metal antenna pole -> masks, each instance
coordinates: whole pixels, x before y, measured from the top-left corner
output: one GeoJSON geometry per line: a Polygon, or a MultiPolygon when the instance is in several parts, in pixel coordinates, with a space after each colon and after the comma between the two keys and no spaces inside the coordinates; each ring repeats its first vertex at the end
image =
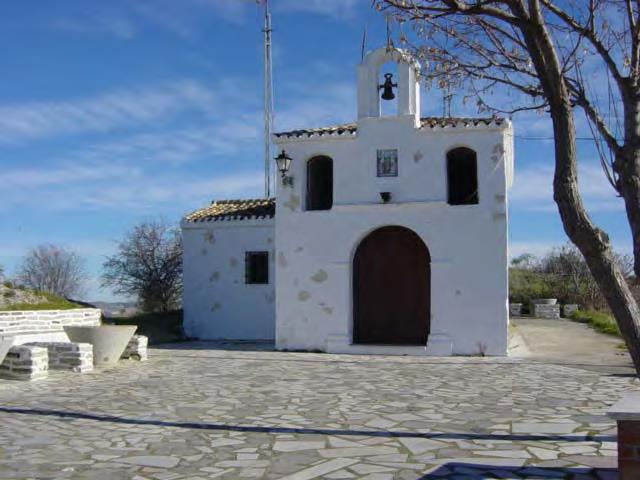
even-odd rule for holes
{"type": "Polygon", "coordinates": [[[453,95],[450,91],[448,87],[445,93],[443,93],[443,117],[451,117],[451,104],[453,96],[453,95]]]}
{"type": "Polygon", "coordinates": [[[265,8],[264,39],[264,137],[264,143],[265,193],[265,197],[269,198],[271,194],[270,164],[271,162],[271,138],[273,119],[273,96],[272,73],[271,36],[271,16],[269,8],[268,0],[264,1],[265,8]]]}

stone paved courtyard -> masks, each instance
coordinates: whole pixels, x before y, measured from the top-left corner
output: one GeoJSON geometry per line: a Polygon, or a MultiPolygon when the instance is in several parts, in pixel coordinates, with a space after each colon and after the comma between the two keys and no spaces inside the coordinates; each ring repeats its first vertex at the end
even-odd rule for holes
{"type": "Polygon", "coordinates": [[[263,349],[211,349],[205,344],[180,344],[152,350],[147,363],[123,362],[116,367],[80,374],[52,372],[48,379],[30,383],[0,380],[0,478],[183,479],[218,478],[226,479],[251,478],[299,480],[364,478],[373,480],[437,478],[616,478],[615,426],[603,413],[624,391],[640,387],[631,377],[513,359],[374,357],[274,352],[263,349]]]}

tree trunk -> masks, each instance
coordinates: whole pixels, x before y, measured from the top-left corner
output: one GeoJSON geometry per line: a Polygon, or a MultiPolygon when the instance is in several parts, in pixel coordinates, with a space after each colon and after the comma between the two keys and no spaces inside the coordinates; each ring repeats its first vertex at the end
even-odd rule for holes
{"type": "Polygon", "coordinates": [[[628,87],[623,93],[624,117],[624,146],[615,153],[614,171],[618,176],[617,188],[624,200],[628,222],[631,230],[633,242],[634,270],[636,279],[640,279],[640,92],[631,92],[632,88],[628,87]]]}

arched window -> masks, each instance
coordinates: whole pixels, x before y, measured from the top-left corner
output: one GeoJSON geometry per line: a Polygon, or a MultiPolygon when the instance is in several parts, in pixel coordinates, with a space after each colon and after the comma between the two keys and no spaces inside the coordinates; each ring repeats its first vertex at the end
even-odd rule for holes
{"type": "Polygon", "coordinates": [[[307,187],[306,210],[327,210],[331,209],[333,201],[333,163],[331,158],[324,156],[318,156],[309,160],[307,164],[307,187]]]}
{"type": "Polygon", "coordinates": [[[457,205],[478,204],[478,198],[477,160],[475,151],[465,147],[461,147],[452,150],[447,153],[447,171],[448,193],[448,203],[451,205],[457,205]]]}

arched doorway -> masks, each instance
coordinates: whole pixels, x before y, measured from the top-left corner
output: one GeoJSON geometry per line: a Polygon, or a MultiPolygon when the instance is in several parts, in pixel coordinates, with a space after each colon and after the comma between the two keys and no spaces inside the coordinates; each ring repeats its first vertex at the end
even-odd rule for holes
{"type": "Polygon", "coordinates": [[[388,226],[376,230],[363,239],[356,251],[353,262],[353,286],[354,318],[353,341],[357,344],[421,345],[426,345],[430,327],[430,255],[427,247],[415,232],[403,227],[395,226],[388,226]]]}

